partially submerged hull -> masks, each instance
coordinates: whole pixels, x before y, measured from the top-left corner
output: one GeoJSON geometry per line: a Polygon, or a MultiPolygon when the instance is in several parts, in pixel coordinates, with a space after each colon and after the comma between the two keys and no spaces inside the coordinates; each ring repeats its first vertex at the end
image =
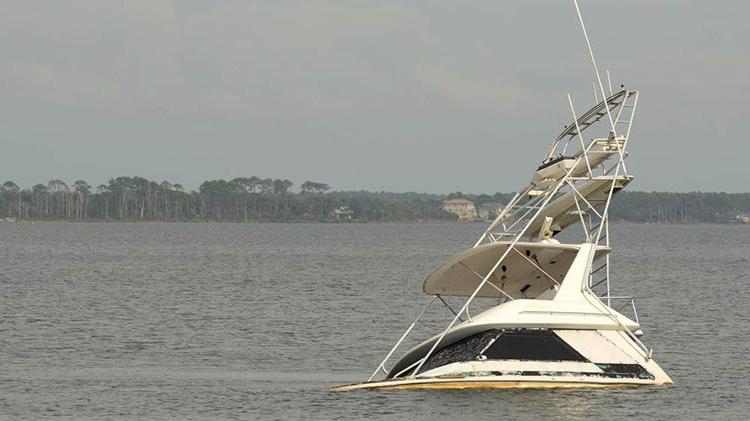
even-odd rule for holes
{"type": "Polygon", "coordinates": [[[330,390],[335,391],[374,390],[406,390],[429,389],[537,389],[560,388],[582,388],[631,387],[672,384],[671,380],[659,383],[652,380],[636,379],[592,379],[588,377],[562,376],[537,377],[531,376],[491,376],[481,376],[422,378],[377,381],[337,386],[330,390]]]}
{"type": "MultiPolygon", "coordinates": [[[[592,261],[599,247],[590,244],[580,244],[562,282],[534,299],[510,299],[416,345],[399,359],[388,372],[385,379],[335,387],[337,391],[364,389],[426,389],[612,387],[671,384],[672,380],[651,357],[651,352],[637,339],[641,333],[640,325],[608,306],[586,288],[592,261]]],[[[382,363],[379,369],[386,371],[382,363]]]]}
{"type": "Polygon", "coordinates": [[[338,386],[332,389],[338,391],[366,389],[396,390],[411,389],[524,388],[625,387],[672,384],[672,380],[649,355],[641,352],[636,344],[623,331],[609,330],[538,329],[523,329],[489,329],[455,341],[436,352],[423,364],[420,372],[415,375],[412,371],[414,367],[408,355],[400,360],[385,380],[338,386]]]}

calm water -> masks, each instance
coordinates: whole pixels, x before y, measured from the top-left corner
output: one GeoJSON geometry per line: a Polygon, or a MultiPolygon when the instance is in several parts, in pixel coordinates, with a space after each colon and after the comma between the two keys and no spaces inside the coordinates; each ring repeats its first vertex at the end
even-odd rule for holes
{"type": "MultiPolygon", "coordinates": [[[[79,419],[434,419],[459,416],[465,419],[623,419],[632,417],[658,419],[747,419],[750,409],[749,352],[750,336],[750,226],[666,226],[624,225],[613,228],[615,295],[635,295],[647,345],[655,347],[655,358],[676,382],[676,386],[616,390],[328,392],[328,386],[365,379],[426,300],[421,291],[422,277],[443,260],[471,244],[484,225],[292,224],[0,224],[0,417],[6,419],[72,418],[79,419]]],[[[445,311],[436,307],[429,320],[443,320],[445,311]]]]}

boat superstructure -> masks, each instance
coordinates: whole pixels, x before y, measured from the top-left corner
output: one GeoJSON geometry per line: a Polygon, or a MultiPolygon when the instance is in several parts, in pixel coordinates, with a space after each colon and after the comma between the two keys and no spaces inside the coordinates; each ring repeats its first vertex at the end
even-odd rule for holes
{"type": "MultiPolygon", "coordinates": [[[[572,120],[550,145],[527,185],[520,189],[472,247],[454,256],[429,274],[423,284],[423,291],[431,297],[416,319],[403,334],[366,382],[335,387],[335,390],[374,389],[448,388],[597,387],[671,384],[671,380],[652,358],[652,353],[640,339],[643,335],[633,299],[611,295],[609,209],[613,196],[633,180],[626,167],[627,149],[638,100],[638,92],[623,88],[617,91],[606,89],[596,71],[600,96],[592,108],[578,115],[568,94],[572,120]],[[442,331],[413,347],[396,360],[391,360],[430,306],[437,300],[451,310],[450,322],[442,331]],[[557,235],[564,231],[567,238],[579,232],[581,240],[560,242],[557,235]],[[475,314],[479,300],[492,301],[492,307],[475,314]],[[450,299],[464,303],[455,309],[448,304],[450,299]]],[[[595,70],[596,64],[586,36],[595,70]]]]}

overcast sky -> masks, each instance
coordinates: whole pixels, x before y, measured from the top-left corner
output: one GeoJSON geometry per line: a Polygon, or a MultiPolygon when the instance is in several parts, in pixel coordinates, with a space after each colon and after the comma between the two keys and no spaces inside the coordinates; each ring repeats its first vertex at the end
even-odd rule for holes
{"type": "MultiPolygon", "coordinates": [[[[304,179],[327,182],[336,190],[355,189],[434,192],[511,192],[527,182],[550,142],[571,117],[565,94],[570,91],[579,112],[592,104],[593,73],[571,1],[303,0],[234,1],[202,0],[126,0],[0,1],[0,180],[12,179],[25,187],[57,177],[70,182],[82,178],[95,186],[117,175],[136,175],[182,183],[195,189],[202,180],[254,175],[290,179],[298,186],[304,179]]],[[[705,191],[750,191],[749,95],[750,91],[750,1],[604,1],[582,0],[581,4],[601,69],[611,69],[614,83],[641,91],[630,147],[629,170],[636,176],[632,190],[705,191]]]]}

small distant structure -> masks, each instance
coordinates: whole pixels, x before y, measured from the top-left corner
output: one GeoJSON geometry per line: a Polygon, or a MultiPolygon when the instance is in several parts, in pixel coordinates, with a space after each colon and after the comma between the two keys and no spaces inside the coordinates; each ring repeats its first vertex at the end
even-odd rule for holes
{"type": "Polygon", "coordinates": [[[340,221],[345,220],[351,220],[354,214],[354,212],[347,206],[340,206],[332,211],[331,215],[335,218],[340,221]]]}
{"type": "Polygon", "coordinates": [[[736,219],[745,224],[750,224],[750,212],[744,212],[746,213],[741,213],[736,216],[736,219]]]}
{"type": "Polygon", "coordinates": [[[478,215],[475,205],[472,201],[465,199],[452,199],[443,201],[443,211],[454,214],[458,216],[459,221],[474,221],[477,219],[478,215]]]}
{"type": "Polygon", "coordinates": [[[7,217],[5,218],[0,218],[0,222],[13,223],[17,222],[17,219],[13,217],[7,217]]]}
{"type": "Polygon", "coordinates": [[[487,202],[480,205],[478,211],[479,218],[485,220],[493,220],[499,215],[502,210],[503,206],[500,202],[487,202]]]}

